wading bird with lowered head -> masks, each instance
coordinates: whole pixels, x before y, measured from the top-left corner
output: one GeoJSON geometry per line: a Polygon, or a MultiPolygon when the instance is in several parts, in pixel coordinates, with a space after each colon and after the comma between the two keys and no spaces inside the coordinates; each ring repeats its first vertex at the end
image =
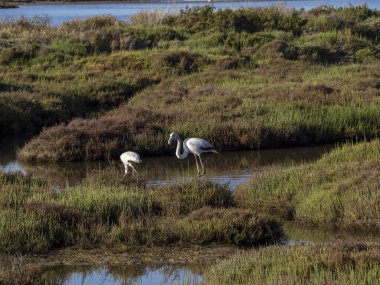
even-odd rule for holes
{"type": "Polygon", "coordinates": [[[137,171],[136,170],[131,163],[131,162],[140,163],[142,162],[139,155],[136,152],[129,151],[122,153],[120,156],[120,158],[124,165],[125,169],[125,173],[127,176],[128,172],[128,166],[132,168],[133,172],[131,173],[136,173],[137,175],[137,171]]]}
{"type": "Polygon", "coordinates": [[[211,144],[207,141],[203,139],[197,138],[189,138],[182,140],[180,136],[174,132],[170,134],[168,142],[169,146],[175,139],[177,142],[176,154],[177,158],[182,159],[187,158],[189,153],[193,154],[195,158],[197,169],[197,176],[198,178],[204,175],[205,171],[203,163],[201,158],[201,154],[210,152],[218,154],[218,153],[211,144]],[[201,173],[200,171],[197,158],[199,159],[202,169],[201,173]]]}

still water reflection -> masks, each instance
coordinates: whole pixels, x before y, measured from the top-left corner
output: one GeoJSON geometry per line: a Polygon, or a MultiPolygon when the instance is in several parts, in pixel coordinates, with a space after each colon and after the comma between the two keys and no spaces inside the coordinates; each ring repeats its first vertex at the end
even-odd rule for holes
{"type": "MultiPolygon", "coordinates": [[[[217,155],[211,154],[203,156],[207,173],[205,178],[217,183],[224,184],[229,184],[232,190],[238,185],[247,181],[256,175],[265,168],[270,167],[288,166],[299,163],[303,161],[312,161],[318,159],[324,153],[333,147],[331,146],[320,146],[316,147],[307,147],[256,151],[224,152],[217,155]]],[[[120,175],[123,175],[123,167],[120,161],[108,162],[84,162],[49,164],[31,164],[18,161],[16,157],[16,149],[24,143],[21,139],[7,139],[0,141],[0,171],[6,172],[17,171],[33,175],[47,181],[53,185],[61,188],[73,186],[80,184],[82,180],[94,172],[94,170],[101,170],[105,169],[111,165],[116,165],[119,169],[120,175]]],[[[136,166],[140,179],[146,181],[148,185],[154,186],[172,183],[178,181],[184,181],[193,179],[196,173],[196,169],[194,157],[190,156],[189,159],[183,160],[177,159],[174,154],[170,156],[158,157],[143,157],[143,163],[136,166]]]]}
{"type": "Polygon", "coordinates": [[[103,267],[89,266],[58,266],[50,268],[42,277],[44,284],[54,285],[57,284],[68,284],[73,285],[86,284],[93,285],[100,284],[104,285],[109,284],[148,285],[154,284],[161,285],[181,285],[179,284],[194,285],[201,284],[202,280],[201,270],[200,272],[201,265],[191,266],[155,266],[157,267],[138,265],[120,265],[118,266],[103,267]]]}

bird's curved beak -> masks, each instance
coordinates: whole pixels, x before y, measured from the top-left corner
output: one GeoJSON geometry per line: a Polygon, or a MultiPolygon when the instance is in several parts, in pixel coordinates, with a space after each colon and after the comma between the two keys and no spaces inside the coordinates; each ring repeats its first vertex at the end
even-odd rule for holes
{"type": "Polygon", "coordinates": [[[171,139],[169,139],[168,142],[169,145],[171,145],[171,139]]]}

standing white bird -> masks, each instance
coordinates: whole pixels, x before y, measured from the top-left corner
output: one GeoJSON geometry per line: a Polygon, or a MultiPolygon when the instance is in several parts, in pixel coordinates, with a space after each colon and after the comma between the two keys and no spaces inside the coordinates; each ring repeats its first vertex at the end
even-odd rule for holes
{"type": "Polygon", "coordinates": [[[218,154],[218,153],[211,144],[207,141],[203,139],[197,138],[188,138],[183,141],[177,133],[172,132],[168,141],[169,146],[174,140],[177,140],[176,156],[180,159],[184,159],[187,158],[188,154],[191,153],[194,155],[196,163],[197,169],[198,178],[205,174],[203,163],[201,158],[201,154],[205,153],[210,152],[218,154]],[[202,168],[202,172],[200,172],[197,158],[198,156],[202,168]]]}
{"type": "Polygon", "coordinates": [[[127,176],[128,172],[128,166],[130,166],[134,172],[135,173],[137,173],[136,169],[135,169],[131,163],[131,162],[140,163],[143,161],[140,158],[139,154],[135,153],[137,152],[127,151],[129,152],[125,152],[119,156],[124,165],[125,169],[125,173],[127,176]]]}

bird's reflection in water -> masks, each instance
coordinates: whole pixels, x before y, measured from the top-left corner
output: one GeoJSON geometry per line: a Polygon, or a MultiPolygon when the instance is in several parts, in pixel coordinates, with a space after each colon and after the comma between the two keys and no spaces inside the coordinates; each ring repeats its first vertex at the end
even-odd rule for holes
{"type": "MultiPolygon", "coordinates": [[[[291,165],[306,161],[311,161],[319,158],[324,153],[333,147],[330,146],[324,146],[320,147],[313,147],[252,151],[225,152],[218,155],[204,155],[204,162],[207,168],[207,172],[205,178],[218,183],[229,184],[233,188],[253,177],[264,168],[269,166],[274,167],[291,165]]],[[[34,164],[20,163],[20,167],[25,171],[62,188],[75,186],[81,184],[84,178],[92,176],[95,170],[99,172],[112,170],[115,176],[119,175],[123,177],[123,166],[120,161],[116,160],[112,162],[83,162],[48,164],[34,164]]],[[[142,158],[144,162],[136,167],[139,173],[139,179],[146,182],[149,185],[159,185],[177,182],[189,181],[193,179],[196,172],[194,157],[190,156],[184,160],[179,160],[174,156],[156,157],[150,157],[142,158]]]]}

